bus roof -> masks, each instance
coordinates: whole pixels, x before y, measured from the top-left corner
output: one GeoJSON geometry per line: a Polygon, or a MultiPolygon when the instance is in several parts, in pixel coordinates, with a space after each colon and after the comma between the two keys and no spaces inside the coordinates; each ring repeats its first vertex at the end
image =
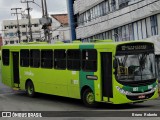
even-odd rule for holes
{"type": "Polygon", "coordinates": [[[113,46],[111,47],[116,46],[122,44],[142,42],[151,43],[153,42],[147,41],[139,41],[141,40],[133,41],[129,41],[117,42],[113,42],[105,40],[104,39],[104,43],[103,40],[100,41],[98,42],[99,41],[93,42],[88,42],[90,43],[85,42],[81,42],[65,43],[60,42],[53,44],[49,44],[44,42],[40,43],[30,43],[18,44],[14,44],[6,45],[2,46],[2,49],[12,48],[15,49],[15,47],[19,49],[23,49],[24,47],[24,49],[29,47],[33,48],[32,47],[40,48],[39,47],[45,48],[49,48],[48,49],[52,47],[58,48],[59,46],[62,50],[63,47],[64,49],[72,46],[73,47],[80,46],[81,44],[81,46],[85,45],[83,46],[88,45],[93,45],[97,47],[100,46],[98,47],[103,46],[107,46],[105,45],[109,46],[113,46]]]}

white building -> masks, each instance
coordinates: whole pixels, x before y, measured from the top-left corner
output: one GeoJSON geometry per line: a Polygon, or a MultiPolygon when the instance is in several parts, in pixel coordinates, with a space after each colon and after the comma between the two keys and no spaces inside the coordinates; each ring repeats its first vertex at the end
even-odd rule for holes
{"type": "MultiPolygon", "coordinates": [[[[87,41],[93,39],[112,39],[116,42],[120,41],[137,40],[150,40],[156,43],[156,47],[157,61],[160,61],[160,49],[159,45],[160,41],[160,0],[68,0],[68,6],[70,18],[70,23],[72,32],[72,36],[76,35],[76,39],[80,39],[84,41],[87,41]],[[74,20],[71,18],[75,18],[74,20]]],[[[160,73],[160,62],[157,62],[158,67],[159,75],[160,73]]]]}
{"type": "MultiPolygon", "coordinates": [[[[2,22],[3,36],[2,34],[3,38],[3,45],[8,44],[16,44],[20,41],[19,40],[17,32],[18,28],[17,27],[17,20],[5,20],[2,22]]],[[[28,23],[28,19],[21,19],[19,20],[20,30],[20,34],[21,38],[20,42],[28,42],[30,38],[28,23]]],[[[40,26],[39,19],[40,18],[33,18],[35,19],[31,19],[32,28],[32,32],[33,40],[35,41],[39,41],[41,38],[41,31],[40,33],[42,26],[41,24],[40,26]]]]}
{"type": "Polygon", "coordinates": [[[68,14],[53,14],[51,15],[52,19],[52,42],[59,40],[61,41],[68,42],[70,41],[70,30],[68,22],[68,14]]]}

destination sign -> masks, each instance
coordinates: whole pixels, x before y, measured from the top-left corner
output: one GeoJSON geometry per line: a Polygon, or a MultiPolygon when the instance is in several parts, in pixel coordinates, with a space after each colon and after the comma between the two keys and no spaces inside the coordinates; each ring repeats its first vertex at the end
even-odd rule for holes
{"type": "Polygon", "coordinates": [[[147,45],[135,45],[137,46],[133,45],[129,46],[130,45],[125,45],[121,47],[122,52],[123,51],[130,50],[143,50],[147,49],[147,45]]]}
{"type": "Polygon", "coordinates": [[[147,43],[143,42],[135,42],[137,43],[132,43],[122,44],[117,46],[117,53],[128,52],[132,52],[145,51],[143,52],[148,51],[153,52],[154,50],[154,44],[153,43],[149,43],[145,42],[147,43]]]}

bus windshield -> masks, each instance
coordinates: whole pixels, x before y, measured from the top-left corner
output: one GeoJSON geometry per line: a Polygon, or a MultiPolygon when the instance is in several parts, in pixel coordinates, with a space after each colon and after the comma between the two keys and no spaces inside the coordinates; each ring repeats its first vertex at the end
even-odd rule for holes
{"type": "Polygon", "coordinates": [[[118,80],[119,81],[142,81],[154,79],[156,78],[155,67],[155,57],[153,53],[142,53],[140,54],[133,54],[123,55],[119,55],[115,57],[116,63],[115,61],[116,67],[115,69],[116,77],[118,80]]]}

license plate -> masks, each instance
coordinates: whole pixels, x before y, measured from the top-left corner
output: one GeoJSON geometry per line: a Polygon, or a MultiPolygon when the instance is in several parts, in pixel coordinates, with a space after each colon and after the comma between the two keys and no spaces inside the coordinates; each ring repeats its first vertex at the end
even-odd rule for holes
{"type": "Polygon", "coordinates": [[[141,95],[137,97],[140,99],[144,99],[145,97],[145,95],[141,95]]]}

